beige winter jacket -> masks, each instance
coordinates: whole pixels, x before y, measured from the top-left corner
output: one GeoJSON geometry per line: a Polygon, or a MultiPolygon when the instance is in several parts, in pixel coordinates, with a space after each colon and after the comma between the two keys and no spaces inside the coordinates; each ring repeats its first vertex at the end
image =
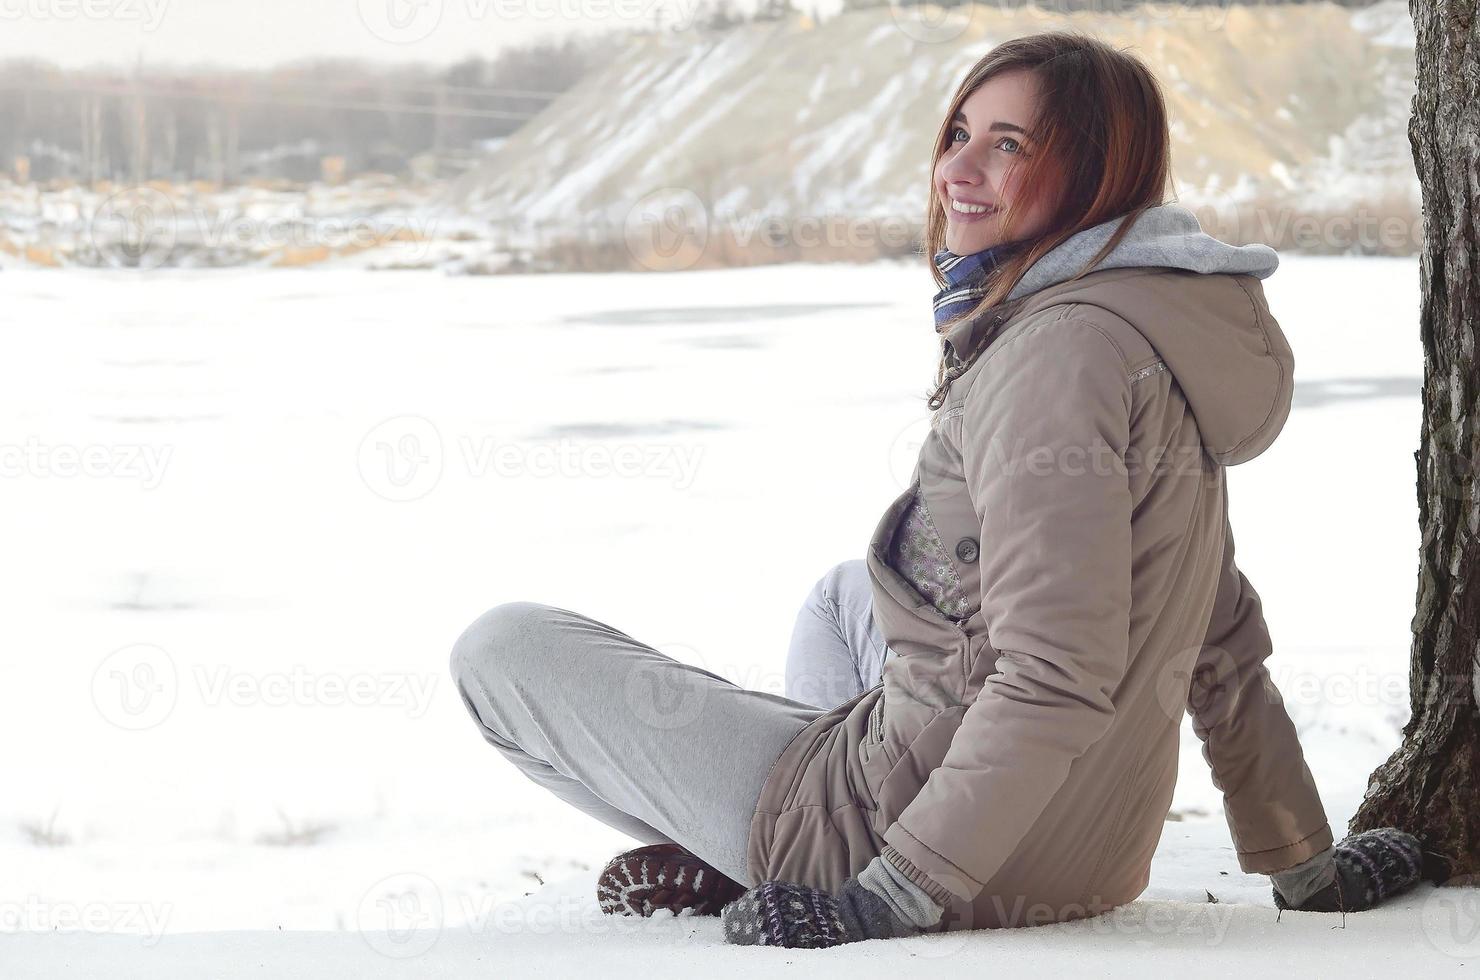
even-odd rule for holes
{"type": "Polygon", "coordinates": [[[1037,924],[1081,917],[1131,901],[1144,890],[1177,779],[1180,720],[1189,711],[1219,789],[1242,870],[1267,873],[1305,860],[1332,843],[1332,834],[1292,725],[1263,664],[1271,649],[1257,593],[1235,566],[1223,467],[1250,460],[1273,443],[1291,404],[1293,355],[1265,301],[1260,280],[1274,271],[1275,253],[1261,246],[1234,248],[1202,235],[1189,211],[1167,204],[1142,217],[1120,248],[1088,275],[1069,280],[1113,229],[1113,222],[1080,234],[1038,262],[1004,305],[946,331],[946,352],[965,352],[978,331],[996,331],[988,349],[954,382],[919,454],[911,486],[887,508],[867,547],[875,618],[892,651],[881,684],[819,718],[791,740],[764,783],[752,823],[749,856],[752,883],[778,878],[833,890],[880,853],[949,910],[939,930],[1037,924]],[[947,619],[883,560],[894,525],[916,491],[923,495],[948,557],[981,604],[962,620],[947,619]]]}

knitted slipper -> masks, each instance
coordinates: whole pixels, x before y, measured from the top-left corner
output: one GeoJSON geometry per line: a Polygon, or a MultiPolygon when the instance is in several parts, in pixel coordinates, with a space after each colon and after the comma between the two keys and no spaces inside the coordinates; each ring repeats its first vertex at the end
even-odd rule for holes
{"type": "Polygon", "coordinates": [[[603,913],[647,917],[662,907],[679,916],[687,909],[691,915],[718,916],[722,907],[745,893],[745,888],[675,843],[660,843],[637,848],[620,854],[609,863],[599,876],[597,887],[598,902],[603,913]]]}
{"type": "Polygon", "coordinates": [[[860,935],[850,937],[834,896],[820,890],[793,883],[773,880],[765,882],[746,892],[725,910],[722,917],[724,935],[727,943],[741,945],[764,945],[794,948],[826,948],[864,937],[860,935]]]}
{"type": "Polygon", "coordinates": [[[1277,889],[1272,889],[1276,908],[1302,911],[1335,912],[1364,911],[1413,886],[1420,878],[1422,851],[1419,841],[1412,835],[1394,828],[1375,828],[1349,837],[1335,845],[1332,860],[1336,870],[1336,877],[1329,885],[1295,905],[1287,904],[1277,889]]]}

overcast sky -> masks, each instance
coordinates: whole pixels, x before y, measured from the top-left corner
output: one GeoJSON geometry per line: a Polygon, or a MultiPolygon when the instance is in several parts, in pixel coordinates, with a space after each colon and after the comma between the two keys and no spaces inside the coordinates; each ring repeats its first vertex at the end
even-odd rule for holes
{"type": "Polygon", "coordinates": [[[70,67],[102,63],[131,66],[140,55],[151,64],[209,64],[258,67],[315,56],[341,56],[385,60],[447,63],[472,55],[490,56],[501,46],[571,32],[618,30],[653,21],[655,6],[667,25],[687,25],[694,17],[696,0],[0,0],[0,57],[35,56],[70,67]]]}

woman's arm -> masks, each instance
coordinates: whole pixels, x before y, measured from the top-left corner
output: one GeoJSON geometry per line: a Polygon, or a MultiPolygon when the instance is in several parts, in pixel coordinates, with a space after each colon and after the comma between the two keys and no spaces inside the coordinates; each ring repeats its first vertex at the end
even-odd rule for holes
{"type": "Polygon", "coordinates": [[[1242,871],[1268,874],[1303,862],[1332,844],[1333,835],[1292,722],[1264,664],[1273,649],[1258,593],[1235,564],[1233,539],[1225,494],[1225,539],[1222,569],[1209,630],[1193,675],[1187,706],[1215,786],[1223,793],[1225,812],[1242,871]]]}
{"type": "Polygon", "coordinates": [[[962,418],[964,470],[981,531],[982,610],[999,666],[970,706],[941,764],[886,832],[883,855],[945,906],[952,894],[970,902],[1014,851],[1066,779],[1071,764],[1109,729],[1115,710],[1111,698],[1127,667],[1131,597],[1131,496],[1124,458],[1129,439],[1131,391],[1120,350],[1094,323],[1070,318],[1044,322],[989,352],[965,400],[962,418]]]}

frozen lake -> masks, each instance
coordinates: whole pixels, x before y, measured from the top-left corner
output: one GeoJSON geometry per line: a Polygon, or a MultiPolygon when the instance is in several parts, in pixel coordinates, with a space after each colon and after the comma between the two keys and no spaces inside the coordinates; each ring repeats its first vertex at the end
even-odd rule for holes
{"type": "MultiPolygon", "coordinates": [[[[453,278],[427,272],[251,271],[112,273],[4,271],[2,422],[7,651],[0,661],[0,713],[9,750],[0,805],[1,928],[46,931],[92,915],[88,929],[154,935],[202,930],[386,929],[387,908],[419,910],[452,928],[547,883],[586,876],[631,842],[537,790],[479,739],[446,673],[451,641],[487,606],[527,598],[576,608],[750,688],[782,691],[783,655],[797,606],[826,567],[862,555],[871,529],[909,477],[937,352],[928,309],[934,286],[923,266],[886,263],[658,274],[453,278]],[[777,536],[803,559],[775,564],[777,536]]],[[[1228,474],[1240,565],[1260,592],[1278,651],[1270,664],[1299,728],[1339,838],[1373,767],[1391,751],[1407,711],[1406,674],[1418,541],[1413,458],[1420,425],[1417,260],[1287,258],[1265,288],[1296,353],[1296,408],[1274,448],[1228,474]]],[[[1182,778],[1146,898],[1270,904],[1267,879],[1240,875],[1196,739],[1184,722],[1182,778]]]]}

